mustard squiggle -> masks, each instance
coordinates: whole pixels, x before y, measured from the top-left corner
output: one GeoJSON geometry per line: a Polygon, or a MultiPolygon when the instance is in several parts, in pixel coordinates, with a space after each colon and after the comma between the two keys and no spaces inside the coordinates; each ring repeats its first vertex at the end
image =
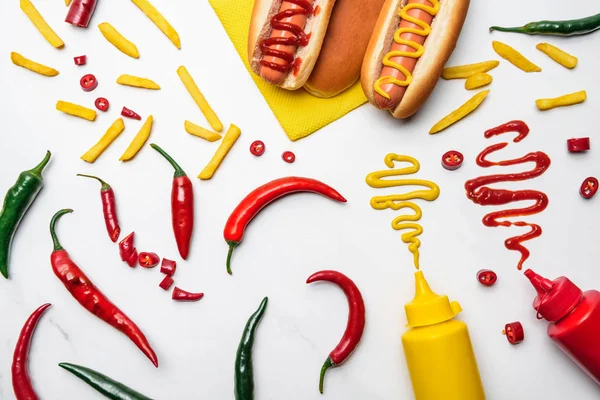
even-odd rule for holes
{"type": "Polygon", "coordinates": [[[408,245],[408,250],[412,253],[415,267],[419,270],[419,249],[421,242],[418,237],[423,233],[423,227],[417,223],[422,218],[422,210],[418,205],[407,200],[422,199],[428,201],[433,201],[439,197],[440,191],[438,185],[430,181],[417,179],[385,179],[383,178],[405,175],[410,175],[416,173],[420,170],[420,164],[415,158],[408,156],[391,153],[385,156],[385,163],[388,168],[395,168],[395,161],[411,163],[411,166],[398,169],[377,171],[370,174],[366,177],[366,181],[369,186],[375,188],[383,188],[401,186],[423,186],[429,189],[415,190],[408,193],[373,197],[370,203],[373,208],[377,210],[391,209],[396,211],[410,208],[415,213],[401,215],[392,220],[392,228],[397,231],[408,230],[401,237],[402,241],[408,245]]]}
{"type": "Polygon", "coordinates": [[[409,3],[399,11],[400,18],[416,25],[420,28],[399,28],[394,35],[394,41],[399,44],[408,46],[414,49],[414,52],[408,51],[391,51],[386,54],[382,61],[384,66],[392,67],[400,71],[405,76],[405,80],[400,80],[391,76],[383,76],[376,80],[374,87],[375,92],[387,99],[391,99],[389,95],[380,86],[387,84],[394,84],[398,86],[408,86],[412,82],[413,77],[410,71],[400,64],[391,60],[394,57],[401,57],[420,58],[424,53],[424,46],[413,41],[407,40],[400,37],[404,33],[412,33],[426,38],[430,34],[432,29],[430,25],[408,14],[411,9],[419,9],[424,11],[433,16],[438,14],[440,7],[439,0],[429,0],[433,7],[418,3],[409,3]]]}

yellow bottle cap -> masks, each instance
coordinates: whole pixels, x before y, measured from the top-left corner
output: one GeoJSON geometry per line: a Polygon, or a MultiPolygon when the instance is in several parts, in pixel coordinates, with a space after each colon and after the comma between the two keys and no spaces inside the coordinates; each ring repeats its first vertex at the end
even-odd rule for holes
{"type": "Polygon", "coordinates": [[[449,320],[455,317],[462,309],[459,303],[455,301],[451,302],[446,294],[442,296],[433,292],[425,279],[422,271],[415,272],[415,296],[412,302],[405,305],[405,310],[409,327],[418,327],[436,324],[449,320]]]}

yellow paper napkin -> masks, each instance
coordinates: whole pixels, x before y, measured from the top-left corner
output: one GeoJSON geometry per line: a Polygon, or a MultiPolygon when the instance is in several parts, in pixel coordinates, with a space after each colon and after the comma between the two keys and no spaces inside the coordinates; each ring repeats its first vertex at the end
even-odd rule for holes
{"type": "Polygon", "coordinates": [[[247,54],[247,48],[248,32],[254,0],[209,0],[243,62],[273,112],[290,139],[294,141],[305,137],[343,116],[367,101],[363,93],[359,82],[341,94],[330,99],[323,99],[315,97],[302,89],[295,91],[288,91],[267,83],[250,71],[247,54]]]}

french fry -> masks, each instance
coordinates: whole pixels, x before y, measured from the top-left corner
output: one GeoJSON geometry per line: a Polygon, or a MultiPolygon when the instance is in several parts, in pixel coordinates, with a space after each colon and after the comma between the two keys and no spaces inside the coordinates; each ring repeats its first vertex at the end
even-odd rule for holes
{"type": "Polygon", "coordinates": [[[43,36],[53,47],[57,48],[61,48],[64,46],[64,42],[62,40],[52,29],[47,23],[35,7],[30,0],[20,0],[20,7],[22,10],[28,17],[34,25],[43,36]]]}
{"type": "Polygon", "coordinates": [[[114,46],[123,53],[133,58],[139,58],[139,52],[135,44],[131,42],[127,39],[119,32],[108,22],[105,22],[98,25],[98,27],[104,37],[114,46]]]}
{"type": "Polygon", "coordinates": [[[541,72],[542,70],[540,67],[533,63],[515,49],[508,45],[504,43],[497,41],[493,41],[492,44],[495,51],[498,55],[505,59],[518,68],[528,73],[531,72],[541,72]]]}
{"type": "Polygon", "coordinates": [[[125,127],[124,122],[122,118],[118,118],[109,128],[106,132],[97,143],[84,154],[81,157],[82,160],[93,164],[96,160],[108,147],[123,131],[125,127]]]}
{"type": "Polygon", "coordinates": [[[578,58],[548,43],[539,43],[535,48],[541,51],[547,55],[555,61],[566,68],[571,69],[575,67],[578,62],[578,58]]]}
{"type": "Polygon", "coordinates": [[[207,165],[198,176],[201,180],[207,180],[211,179],[214,174],[223,161],[225,157],[228,153],[232,147],[241,135],[241,131],[238,127],[233,124],[231,124],[219,147],[213,157],[207,165]]]}
{"type": "Polygon", "coordinates": [[[465,84],[465,89],[471,90],[483,87],[489,85],[493,81],[493,77],[486,73],[479,73],[466,79],[465,84]]]}
{"type": "Polygon", "coordinates": [[[429,133],[434,134],[439,132],[447,128],[465,117],[475,110],[484,101],[488,94],[489,94],[490,90],[485,90],[478,93],[457,109],[445,117],[432,127],[429,133]]]}
{"type": "Polygon", "coordinates": [[[184,66],[180,66],[177,71],[180,78],[188,91],[206,118],[213,129],[218,132],[222,132],[223,126],[220,120],[206,100],[200,90],[187,70],[184,66]]]}
{"type": "Polygon", "coordinates": [[[184,125],[186,132],[190,134],[204,139],[210,142],[214,142],[221,139],[221,135],[218,134],[201,127],[191,122],[186,120],[184,125]]]}
{"type": "Polygon", "coordinates": [[[72,1],[73,0],[65,0],[65,4],[67,7],[70,6],[70,5],[72,1]]]}
{"type": "Polygon", "coordinates": [[[180,38],[177,32],[164,17],[149,1],[145,0],[131,0],[169,39],[178,49],[181,49],[181,43],[180,38]]]}
{"type": "Polygon", "coordinates": [[[145,122],[142,127],[129,146],[120,158],[120,161],[128,161],[132,159],[141,149],[148,139],[151,133],[153,122],[153,117],[154,116],[150,115],[145,122]]]}
{"type": "Polygon", "coordinates": [[[585,101],[587,97],[586,90],[581,91],[565,95],[559,97],[553,98],[540,99],[536,100],[536,105],[539,110],[543,111],[552,109],[558,107],[568,106],[572,105],[579,104],[585,101]]]}
{"type": "Polygon", "coordinates": [[[11,61],[16,65],[45,76],[49,77],[53,77],[59,75],[59,71],[55,69],[33,61],[26,58],[20,54],[15,52],[11,52],[11,61]]]}
{"type": "Polygon", "coordinates": [[[88,120],[89,121],[94,121],[97,115],[96,111],[76,104],[59,100],[56,105],[56,109],[67,114],[88,120]]]}
{"type": "Polygon", "coordinates": [[[442,73],[442,77],[447,80],[454,79],[463,79],[468,78],[479,73],[484,73],[489,71],[495,68],[499,65],[499,61],[495,60],[491,60],[493,61],[488,61],[472,64],[463,65],[444,68],[442,73]]]}
{"type": "Polygon", "coordinates": [[[122,74],[117,80],[117,83],[121,85],[154,90],[159,90],[162,88],[158,84],[153,81],[149,79],[134,76],[126,74],[122,74]]]}

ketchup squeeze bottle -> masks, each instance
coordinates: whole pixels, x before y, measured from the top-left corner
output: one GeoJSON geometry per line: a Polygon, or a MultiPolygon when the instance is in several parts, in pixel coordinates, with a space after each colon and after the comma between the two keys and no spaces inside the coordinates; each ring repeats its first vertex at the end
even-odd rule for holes
{"type": "Polygon", "coordinates": [[[538,314],[538,319],[545,319],[549,322],[547,334],[557,345],[564,352],[598,384],[600,384],[600,292],[595,290],[583,291],[566,277],[560,277],[552,281],[543,277],[528,269],[524,274],[532,283],[538,294],[534,301],[533,306],[538,314]]]}

